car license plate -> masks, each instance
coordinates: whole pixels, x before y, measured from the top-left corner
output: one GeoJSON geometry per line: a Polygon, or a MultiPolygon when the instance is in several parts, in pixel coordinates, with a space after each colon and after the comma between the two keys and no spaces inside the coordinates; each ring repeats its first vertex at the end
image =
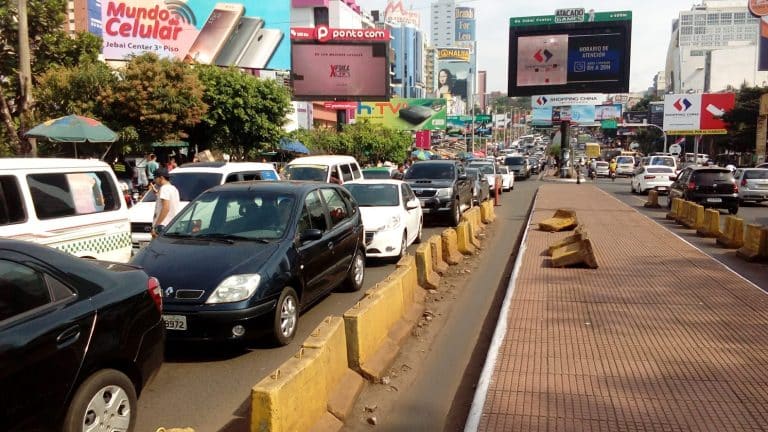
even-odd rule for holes
{"type": "Polygon", "coordinates": [[[165,325],[167,330],[187,330],[187,325],[186,316],[180,315],[162,315],[165,325]]]}
{"type": "Polygon", "coordinates": [[[660,191],[666,191],[667,189],[667,187],[659,186],[661,187],[657,187],[657,190],[660,191]]]}
{"type": "Polygon", "coordinates": [[[707,198],[707,200],[705,201],[712,203],[721,203],[722,201],[722,199],[720,198],[707,198]]]}

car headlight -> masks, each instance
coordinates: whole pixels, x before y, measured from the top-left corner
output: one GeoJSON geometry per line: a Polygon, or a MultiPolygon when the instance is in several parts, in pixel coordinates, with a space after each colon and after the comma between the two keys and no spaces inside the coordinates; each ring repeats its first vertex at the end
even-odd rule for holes
{"type": "Polygon", "coordinates": [[[392,216],[387,223],[376,228],[376,229],[373,230],[377,232],[392,230],[396,228],[400,225],[401,220],[400,216],[392,216]]]}
{"type": "Polygon", "coordinates": [[[437,190],[437,194],[435,194],[439,197],[451,197],[453,194],[453,189],[451,188],[443,188],[437,190]]]}
{"type": "Polygon", "coordinates": [[[260,282],[260,274],[242,274],[228,277],[219,284],[206,302],[206,304],[213,304],[237,302],[249,298],[256,290],[260,282]]]}

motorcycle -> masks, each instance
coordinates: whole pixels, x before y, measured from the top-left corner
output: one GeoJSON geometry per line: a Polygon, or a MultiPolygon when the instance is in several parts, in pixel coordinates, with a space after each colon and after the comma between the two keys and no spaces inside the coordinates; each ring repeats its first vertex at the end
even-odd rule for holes
{"type": "Polygon", "coordinates": [[[590,168],[588,174],[590,179],[594,181],[595,181],[597,176],[596,175],[596,170],[590,168]]]}
{"type": "Polygon", "coordinates": [[[615,181],[616,177],[616,172],[615,170],[611,170],[610,173],[610,177],[612,181],[615,181]]]}

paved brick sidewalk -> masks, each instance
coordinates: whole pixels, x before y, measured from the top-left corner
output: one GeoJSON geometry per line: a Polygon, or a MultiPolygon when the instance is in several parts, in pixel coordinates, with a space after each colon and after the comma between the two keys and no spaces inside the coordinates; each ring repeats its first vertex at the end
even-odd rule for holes
{"type": "Polygon", "coordinates": [[[768,296],[654,222],[591,185],[546,184],[540,188],[515,289],[509,309],[508,327],[496,362],[479,421],[479,431],[626,431],[635,430],[672,431],[733,431],[768,430],[768,296]],[[549,244],[569,234],[538,232],[536,223],[552,215],[557,207],[573,207],[592,240],[600,269],[552,269],[544,252],[549,244]]]}

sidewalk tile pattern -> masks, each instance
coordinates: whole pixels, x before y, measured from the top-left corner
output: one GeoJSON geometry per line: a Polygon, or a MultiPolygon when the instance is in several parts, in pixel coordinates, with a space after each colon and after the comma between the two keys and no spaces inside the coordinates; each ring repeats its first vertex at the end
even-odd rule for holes
{"type": "Polygon", "coordinates": [[[654,222],[590,185],[547,184],[540,187],[508,319],[508,327],[494,370],[478,431],[749,431],[768,430],[768,296],[654,222]],[[556,208],[574,208],[593,243],[600,269],[556,269],[548,266],[547,246],[571,233],[547,233],[536,230],[537,223],[551,216],[556,208]]]}

